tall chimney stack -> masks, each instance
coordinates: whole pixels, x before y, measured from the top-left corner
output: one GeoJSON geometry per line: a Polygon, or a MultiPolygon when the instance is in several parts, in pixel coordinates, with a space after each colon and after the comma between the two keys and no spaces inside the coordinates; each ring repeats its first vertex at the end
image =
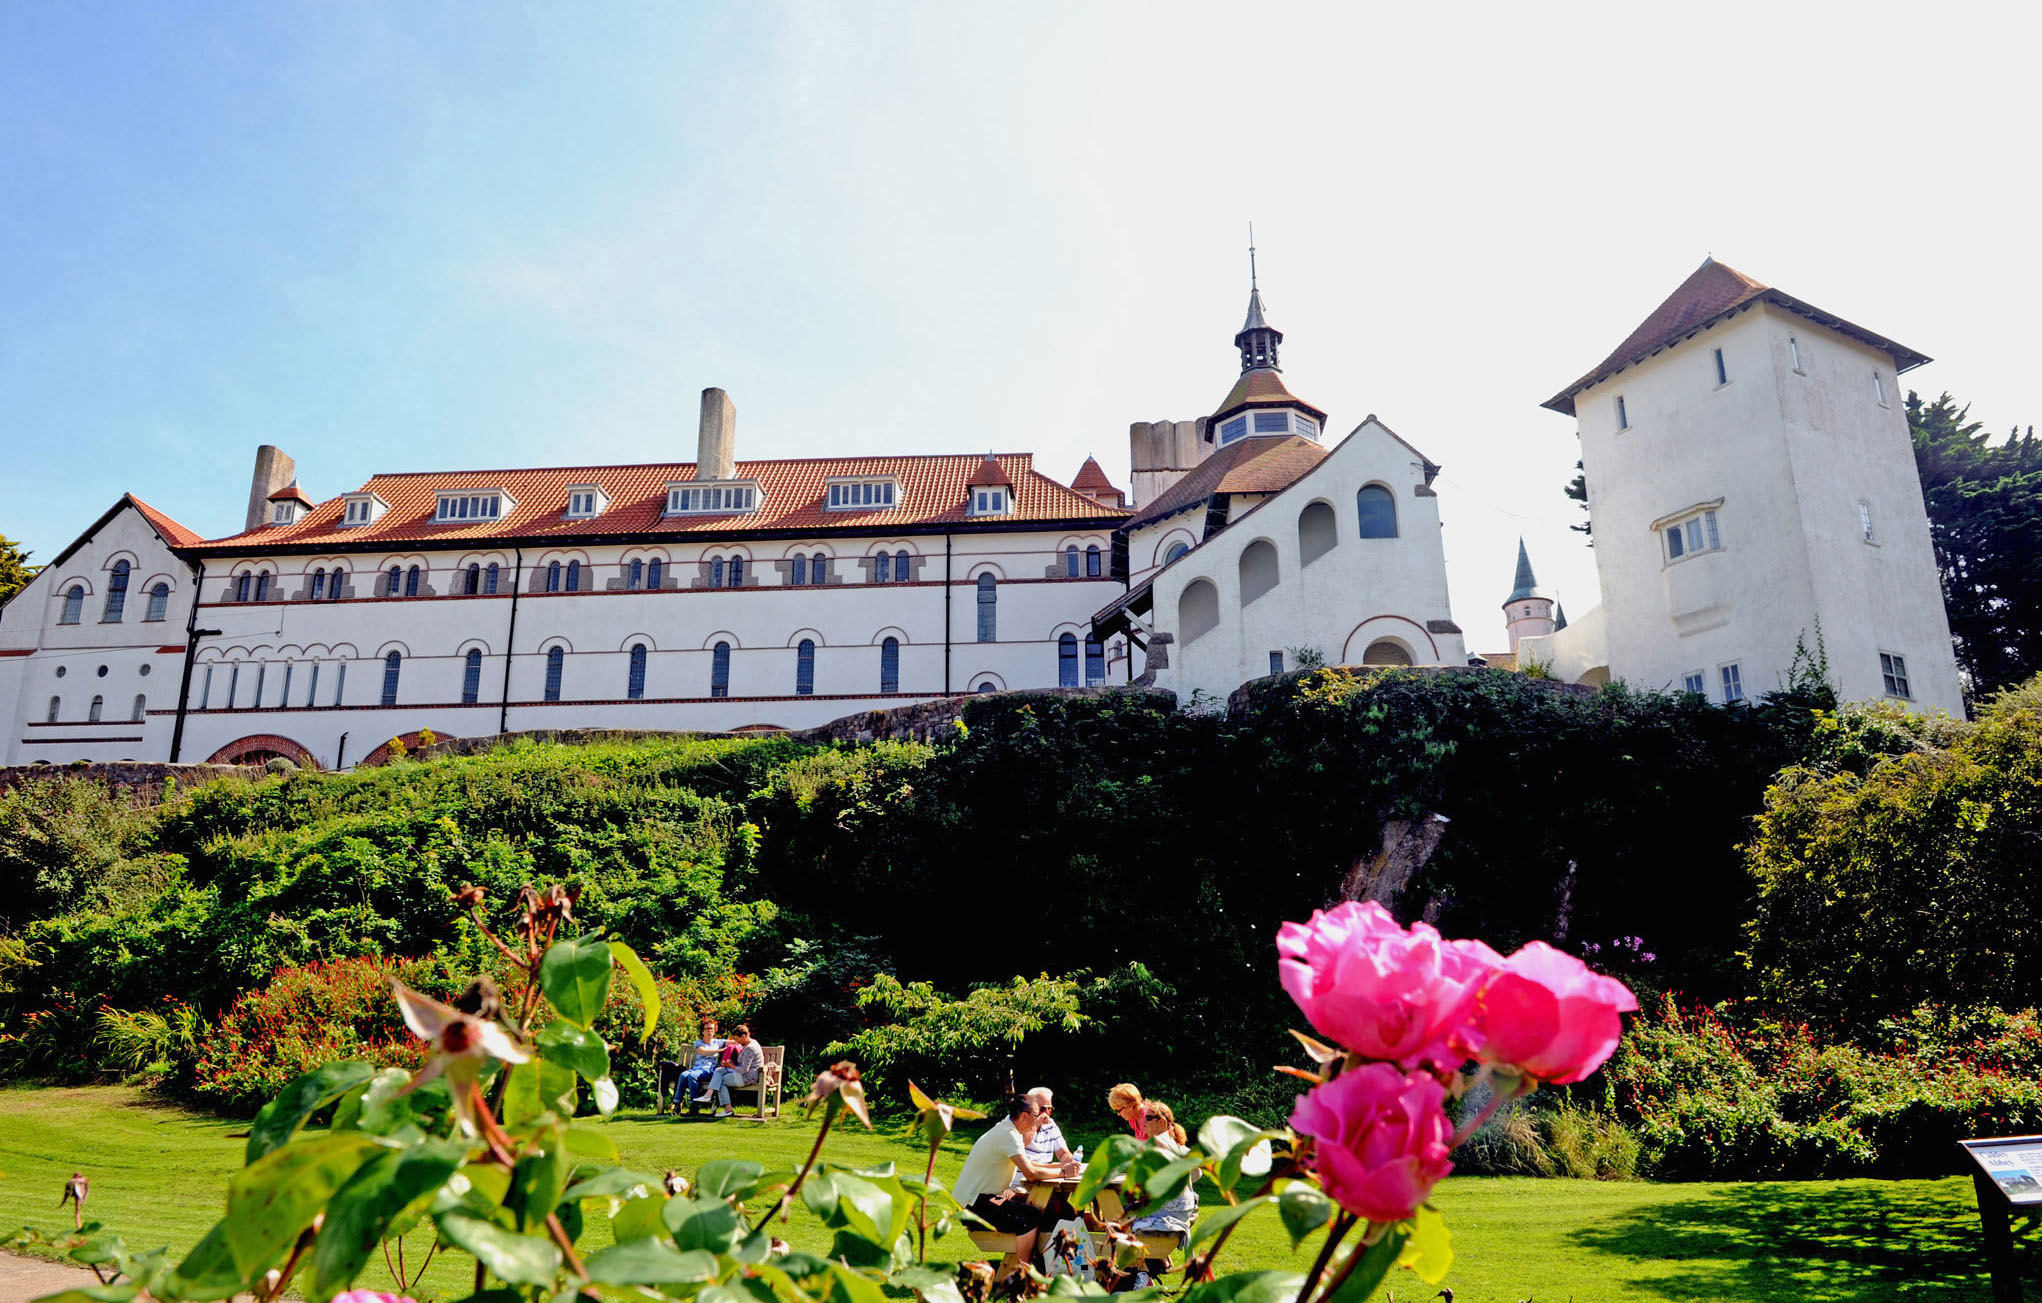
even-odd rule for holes
{"type": "Polygon", "coordinates": [[[270,496],[293,481],[295,477],[295,464],[293,459],[276,446],[264,444],[257,448],[248,503],[245,530],[252,531],[264,525],[269,520],[270,496]]]}
{"type": "Polygon", "coordinates": [[[719,388],[710,387],[702,390],[696,480],[727,480],[735,477],[734,443],[735,431],[735,407],[727,393],[719,388]]]}

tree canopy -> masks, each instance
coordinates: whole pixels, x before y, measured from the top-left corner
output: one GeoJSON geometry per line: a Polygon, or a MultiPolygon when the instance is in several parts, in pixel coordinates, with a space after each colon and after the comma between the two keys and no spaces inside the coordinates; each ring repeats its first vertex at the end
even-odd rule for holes
{"type": "Polygon", "coordinates": [[[29,564],[30,552],[5,536],[0,534],[0,607],[4,605],[33,578],[40,568],[29,564]]]}

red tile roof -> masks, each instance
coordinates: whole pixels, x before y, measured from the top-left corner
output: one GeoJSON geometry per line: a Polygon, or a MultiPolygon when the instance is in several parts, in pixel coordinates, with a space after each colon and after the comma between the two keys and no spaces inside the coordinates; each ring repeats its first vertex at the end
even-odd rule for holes
{"type": "Polygon", "coordinates": [[[1323,411],[1296,397],[1288,390],[1279,372],[1272,369],[1259,367],[1243,373],[1216,410],[1212,419],[1216,422],[1241,409],[1291,404],[1305,409],[1323,422],[1325,415],[1323,411]]]}
{"type": "Polygon", "coordinates": [[[968,488],[998,486],[1013,487],[1013,483],[992,453],[988,453],[978,469],[966,483],[968,488]]]}
{"type": "Polygon", "coordinates": [[[268,500],[272,502],[283,501],[296,501],[308,507],[316,505],[313,500],[299,485],[295,480],[269,496],[268,500]]]}
{"type": "Polygon", "coordinates": [[[1606,359],[1541,406],[1572,415],[1574,395],[1697,331],[1757,301],[1771,302],[1889,353],[1901,372],[1930,360],[1925,355],[1824,312],[1709,258],[1660,304],[1606,359]]]}
{"type": "Polygon", "coordinates": [[[1220,448],[1152,502],[1142,507],[1128,523],[1137,527],[1202,504],[1216,493],[1267,494],[1288,487],[1325,457],[1328,451],[1315,441],[1297,435],[1248,437],[1220,448]]]}
{"type": "MultiPolygon", "coordinates": [[[[364,545],[651,535],[729,534],[768,531],[830,532],[849,529],[865,532],[966,522],[966,487],[988,460],[980,454],[774,460],[737,463],[735,479],[758,481],[763,499],[757,512],[665,516],[667,483],[693,480],[694,463],[404,473],[373,476],[358,492],[373,492],[390,506],[373,524],[342,528],[339,496],[321,503],[298,524],[264,527],[202,543],[187,531],[188,545],[216,552],[272,547],[359,547],[364,545]],[[486,489],[504,490],[517,504],[503,521],[442,523],[434,521],[439,490],[486,489]],[[892,476],[900,482],[900,505],[884,510],[829,510],[822,504],[831,478],[892,476]],[[568,485],[597,484],[610,496],[610,506],[596,519],[564,519],[568,485]]],[[[1015,487],[1015,510],[999,518],[1000,524],[1081,520],[1115,523],[1127,516],[1125,510],[1103,506],[1034,470],[1030,453],[998,454],[994,471],[1015,487]]]]}
{"type": "Polygon", "coordinates": [[[1076,491],[1091,496],[1103,493],[1119,494],[1120,490],[1114,486],[1094,457],[1088,456],[1070,486],[1076,491]]]}
{"type": "Polygon", "coordinates": [[[179,523],[131,494],[125,494],[125,500],[133,504],[153,528],[173,547],[191,546],[202,541],[202,536],[179,523]]]}

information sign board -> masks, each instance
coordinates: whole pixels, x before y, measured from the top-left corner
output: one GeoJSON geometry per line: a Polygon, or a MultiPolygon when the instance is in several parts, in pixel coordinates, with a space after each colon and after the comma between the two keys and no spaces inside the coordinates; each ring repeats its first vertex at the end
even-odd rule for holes
{"type": "Polygon", "coordinates": [[[2019,1206],[2042,1206],[2042,1135],[1991,1139],[1973,1139],[1960,1142],[1983,1173],[1994,1184],[2009,1203],[2019,1206]]]}

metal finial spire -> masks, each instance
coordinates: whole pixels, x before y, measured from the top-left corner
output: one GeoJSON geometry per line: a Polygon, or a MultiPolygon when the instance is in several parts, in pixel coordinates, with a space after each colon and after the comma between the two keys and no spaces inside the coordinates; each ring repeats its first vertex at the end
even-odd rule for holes
{"type": "Polygon", "coordinates": [[[1257,289],[1257,278],[1255,256],[1256,252],[1254,242],[1252,219],[1249,223],[1249,232],[1250,240],[1249,249],[1251,268],[1251,293],[1257,289]]]}

